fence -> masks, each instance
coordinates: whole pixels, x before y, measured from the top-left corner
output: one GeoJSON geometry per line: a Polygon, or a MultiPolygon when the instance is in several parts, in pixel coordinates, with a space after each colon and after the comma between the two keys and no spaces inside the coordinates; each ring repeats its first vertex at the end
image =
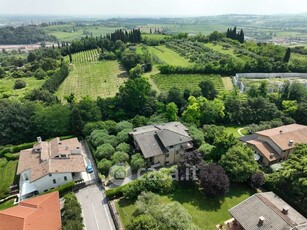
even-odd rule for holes
{"type": "MultiPolygon", "coordinates": [[[[286,79],[284,78],[295,79],[307,79],[307,73],[237,73],[233,78],[233,85],[239,87],[241,93],[242,92],[243,93],[244,92],[246,87],[240,79],[240,78],[255,79],[264,79],[277,78],[281,78],[286,79]]],[[[305,85],[306,86],[307,88],[307,85],[305,85]]]]}
{"type": "Polygon", "coordinates": [[[122,229],[120,224],[119,223],[117,210],[115,213],[114,209],[116,210],[114,206],[113,208],[113,206],[107,197],[105,197],[105,198],[107,202],[108,208],[109,206],[110,213],[114,223],[116,230],[118,230],[122,229]]]}

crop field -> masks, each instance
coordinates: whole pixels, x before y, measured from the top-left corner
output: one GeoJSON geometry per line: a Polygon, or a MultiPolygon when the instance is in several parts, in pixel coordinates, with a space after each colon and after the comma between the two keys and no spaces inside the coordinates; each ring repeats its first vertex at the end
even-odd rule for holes
{"type": "Polygon", "coordinates": [[[151,52],[153,56],[155,56],[163,63],[175,66],[182,66],[184,67],[191,66],[194,64],[190,62],[189,61],[189,60],[182,57],[179,54],[172,50],[164,46],[156,46],[154,47],[148,47],[149,52],[151,52]]]}
{"type": "Polygon", "coordinates": [[[5,77],[7,78],[0,79],[0,98],[7,97],[18,97],[16,98],[22,97],[27,93],[36,88],[40,88],[45,81],[46,80],[38,80],[34,77],[30,77],[18,78],[20,80],[22,80],[26,82],[26,87],[21,89],[17,89],[15,90],[13,89],[15,81],[17,80],[17,77],[16,79],[11,77],[5,77]]]}
{"type": "Polygon", "coordinates": [[[204,43],[204,46],[213,50],[219,52],[223,54],[229,55],[235,58],[237,58],[237,56],[235,55],[233,47],[227,47],[225,43],[225,45],[223,44],[218,44],[208,43],[204,43]]]}
{"type": "Polygon", "coordinates": [[[171,36],[167,35],[159,34],[152,34],[146,33],[148,34],[142,34],[142,37],[143,39],[146,38],[154,40],[161,40],[171,36]]]}
{"type": "Polygon", "coordinates": [[[95,99],[99,96],[103,98],[109,97],[113,97],[118,91],[121,84],[127,79],[127,75],[125,71],[121,68],[120,64],[116,61],[102,61],[100,62],[92,62],[76,64],[72,65],[69,76],[65,80],[61,85],[56,93],[56,94],[62,102],[66,102],[65,101],[64,97],[73,93],[78,101],[85,96],[89,96],[93,99],[95,99]]]}
{"type": "Polygon", "coordinates": [[[160,91],[165,93],[166,92],[173,87],[175,87],[179,88],[182,92],[186,89],[188,89],[192,91],[192,92],[196,90],[200,90],[199,85],[198,87],[199,82],[203,81],[208,79],[213,81],[214,84],[219,91],[224,91],[225,89],[222,79],[223,78],[219,75],[212,75],[190,74],[172,74],[168,75],[159,74],[152,76],[151,77],[155,85],[160,91]]]}
{"type": "Polygon", "coordinates": [[[179,39],[175,40],[174,40],[167,42],[166,41],[166,46],[171,49],[177,52],[180,56],[184,57],[192,62],[196,63],[201,64],[205,63],[209,61],[218,61],[222,58],[231,56],[232,55],[222,53],[214,50],[203,45],[203,43],[199,42],[188,41],[179,39]]]}
{"type": "MultiPolygon", "coordinates": [[[[72,55],[72,63],[75,64],[85,63],[98,61],[99,56],[99,52],[98,49],[92,49],[94,50],[90,50],[77,53],[72,55]]],[[[67,55],[65,58],[66,61],[69,61],[69,57],[67,55]]]]}

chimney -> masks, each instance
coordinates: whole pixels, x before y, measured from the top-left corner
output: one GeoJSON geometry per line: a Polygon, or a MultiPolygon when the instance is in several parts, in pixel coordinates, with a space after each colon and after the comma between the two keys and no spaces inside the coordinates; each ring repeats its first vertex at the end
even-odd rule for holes
{"type": "Polygon", "coordinates": [[[282,213],[286,215],[287,215],[289,210],[289,206],[284,206],[282,210],[282,213]]]}
{"type": "Polygon", "coordinates": [[[293,145],[293,140],[289,140],[289,141],[288,145],[291,146],[293,145]]]}
{"type": "Polygon", "coordinates": [[[265,218],[262,216],[260,216],[258,222],[258,226],[259,226],[263,225],[265,218]]]}
{"type": "Polygon", "coordinates": [[[274,153],[270,153],[270,158],[271,160],[274,156],[274,153]]]}

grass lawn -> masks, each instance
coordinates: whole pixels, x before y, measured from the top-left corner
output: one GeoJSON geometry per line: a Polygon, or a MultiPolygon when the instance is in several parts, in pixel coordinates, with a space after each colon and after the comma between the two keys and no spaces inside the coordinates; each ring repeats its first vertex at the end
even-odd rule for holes
{"type": "Polygon", "coordinates": [[[243,128],[241,131],[241,132],[243,135],[247,135],[248,134],[248,130],[241,125],[235,125],[231,126],[225,126],[226,132],[229,134],[233,134],[234,136],[234,137],[238,138],[242,136],[238,133],[238,129],[243,128]]]}
{"type": "Polygon", "coordinates": [[[12,200],[9,200],[1,204],[0,205],[0,210],[3,210],[8,208],[13,207],[14,201],[14,199],[10,199],[12,200]]]}
{"type": "Polygon", "coordinates": [[[9,186],[13,184],[17,168],[18,160],[12,161],[8,161],[4,158],[0,158],[0,198],[5,196],[9,191],[9,186]]]}
{"type": "Polygon", "coordinates": [[[74,93],[77,100],[79,100],[83,97],[87,95],[94,99],[95,99],[99,96],[103,98],[109,97],[113,97],[118,91],[121,84],[127,79],[126,72],[122,69],[117,61],[100,61],[102,62],[97,62],[77,64],[73,65],[69,75],[61,85],[56,93],[62,102],[65,102],[64,96],[74,93]]]}
{"type": "Polygon", "coordinates": [[[157,87],[161,92],[167,92],[170,88],[175,87],[179,88],[182,92],[186,89],[190,89],[192,92],[196,90],[200,90],[199,86],[197,85],[202,81],[208,79],[212,80],[218,90],[221,91],[225,90],[224,85],[222,79],[219,75],[212,75],[190,74],[170,74],[168,75],[158,74],[150,77],[154,80],[153,81],[157,87]]]}
{"type": "Polygon", "coordinates": [[[27,84],[25,88],[15,90],[13,89],[15,82],[17,79],[10,77],[5,77],[7,78],[0,79],[0,98],[4,97],[2,96],[11,97],[22,97],[27,93],[36,88],[40,88],[45,81],[46,80],[38,80],[34,77],[30,77],[18,78],[18,80],[22,80],[26,82],[26,84],[27,84]]]}
{"type": "MultiPolygon", "coordinates": [[[[204,197],[202,191],[191,188],[179,188],[172,194],[168,196],[162,196],[160,200],[161,203],[167,203],[173,201],[177,201],[185,207],[192,217],[192,222],[200,228],[203,229],[215,229],[216,225],[226,220],[231,218],[231,216],[227,210],[236,205],[250,196],[255,192],[245,185],[239,184],[232,184],[230,191],[223,199],[211,199],[204,197]]],[[[128,201],[124,199],[120,199],[116,204],[118,210],[124,225],[126,226],[134,218],[133,215],[136,209],[135,205],[135,201],[128,201]]]]}
{"type": "Polygon", "coordinates": [[[164,46],[149,46],[148,49],[151,54],[155,56],[161,61],[164,63],[175,66],[181,66],[186,67],[194,65],[192,64],[194,63],[190,63],[189,60],[182,57],[177,53],[174,51],[164,46]]]}

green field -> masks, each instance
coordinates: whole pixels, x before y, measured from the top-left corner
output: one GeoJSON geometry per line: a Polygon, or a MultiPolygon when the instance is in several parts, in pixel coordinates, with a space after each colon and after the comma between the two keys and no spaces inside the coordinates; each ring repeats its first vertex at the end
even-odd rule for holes
{"type": "Polygon", "coordinates": [[[12,161],[8,161],[4,158],[0,158],[0,198],[4,197],[8,194],[9,190],[9,186],[13,184],[17,168],[18,160],[12,161]]]}
{"type": "Polygon", "coordinates": [[[237,58],[236,54],[234,52],[234,48],[232,47],[227,47],[227,49],[225,45],[223,48],[223,44],[206,43],[204,43],[204,46],[209,48],[213,50],[221,53],[224,54],[232,56],[233,58],[237,58]]]}
{"type": "Polygon", "coordinates": [[[102,61],[100,62],[92,62],[72,65],[69,75],[61,85],[56,93],[56,94],[62,102],[65,102],[64,96],[74,93],[76,99],[79,100],[85,96],[89,96],[93,99],[95,99],[99,96],[104,98],[109,97],[113,97],[118,91],[121,84],[127,79],[127,75],[125,71],[121,68],[120,64],[116,61],[102,61]]]}
{"type": "Polygon", "coordinates": [[[160,40],[170,37],[169,35],[157,34],[142,34],[142,37],[143,39],[146,38],[154,40],[160,40]]]}
{"type": "MultiPolygon", "coordinates": [[[[72,63],[75,64],[85,63],[98,61],[99,55],[99,50],[97,49],[92,49],[94,50],[90,50],[76,53],[72,55],[72,63]]],[[[65,61],[69,62],[69,56],[66,56],[65,59],[65,61]]]]}
{"type": "Polygon", "coordinates": [[[93,26],[95,25],[90,25],[78,26],[71,24],[66,24],[62,25],[58,25],[45,27],[44,30],[47,34],[53,35],[57,37],[60,41],[70,41],[81,38],[81,37],[90,36],[96,37],[97,36],[103,35],[114,32],[116,29],[120,29],[120,27],[106,27],[101,25],[93,26]]]}
{"type": "Polygon", "coordinates": [[[168,75],[158,74],[150,77],[154,80],[153,81],[157,87],[161,92],[166,92],[173,87],[175,87],[179,88],[182,92],[186,89],[188,89],[192,91],[192,92],[196,90],[200,90],[199,85],[198,87],[199,82],[209,79],[210,80],[212,80],[218,90],[221,91],[225,90],[225,88],[223,84],[222,77],[218,75],[212,75],[190,74],[172,74],[168,75]]]}
{"type": "MultiPolygon", "coordinates": [[[[200,228],[205,230],[210,229],[216,229],[216,225],[227,220],[231,218],[231,216],[228,212],[229,209],[242,201],[246,199],[253,194],[253,191],[248,188],[247,186],[239,184],[233,184],[229,192],[223,199],[213,198],[206,198],[201,191],[196,190],[192,188],[178,188],[172,195],[166,196],[162,196],[160,200],[161,203],[167,203],[173,201],[177,201],[182,204],[184,208],[188,211],[192,218],[192,222],[200,228]]],[[[131,201],[123,199],[120,199],[116,204],[117,209],[125,226],[134,218],[134,213],[136,210],[135,201],[131,201]]]]}
{"type": "Polygon", "coordinates": [[[15,81],[17,80],[17,77],[16,79],[11,77],[5,77],[7,78],[0,79],[0,98],[7,97],[22,97],[27,93],[36,88],[38,88],[42,86],[45,81],[46,80],[38,80],[34,77],[30,77],[18,78],[20,80],[22,80],[26,82],[27,84],[25,88],[15,90],[13,89],[15,81]]]}
{"type": "Polygon", "coordinates": [[[192,66],[193,64],[194,63],[190,63],[189,60],[186,59],[180,56],[179,54],[164,46],[153,46],[155,47],[149,46],[151,47],[148,47],[149,52],[154,56],[155,56],[163,63],[164,63],[175,66],[184,66],[182,67],[192,66]]]}

